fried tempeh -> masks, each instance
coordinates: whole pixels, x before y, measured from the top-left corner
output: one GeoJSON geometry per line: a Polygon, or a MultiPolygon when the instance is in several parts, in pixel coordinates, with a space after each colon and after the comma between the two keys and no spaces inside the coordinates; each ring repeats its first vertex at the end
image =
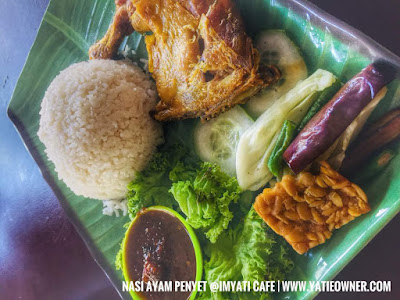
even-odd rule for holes
{"type": "Polygon", "coordinates": [[[331,237],[333,230],[337,229],[363,214],[367,213],[370,209],[366,195],[360,187],[352,183],[330,167],[328,163],[320,162],[320,174],[314,175],[308,172],[302,172],[296,176],[286,175],[272,188],[266,188],[256,199],[254,207],[257,212],[276,233],[284,237],[297,253],[303,254],[311,248],[323,243],[331,237]]]}

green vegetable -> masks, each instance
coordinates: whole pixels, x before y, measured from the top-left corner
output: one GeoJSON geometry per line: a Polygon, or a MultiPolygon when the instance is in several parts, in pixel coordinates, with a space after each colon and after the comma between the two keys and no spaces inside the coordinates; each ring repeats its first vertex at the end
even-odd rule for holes
{"type": "MultiPolygon", "coordinates": [[[[284,280],[293,267],[293,262],[288,256],[288,249],[276,241],[276,235],[270,230],[262,219],[257,214],[252,208],[246,216],[234,229],[230,229],[222,235],[216,243],[207,245],[205,249],[205,253],[209,258],[205,263],[204,267],[205,273],[205,278],[208,282],[225,281],[251,281],[249,282],[268,280],[284,280]]],[[[271,295],[264,293],[214,293],[208,292],[201,295],[203,299],[241,299],[245,298],[258,299],[268,299],[271,295]]]]}
{"type": "Polygon", "coordinates": [[[242,189],[255,191],[265,185],[273,176],[268,167],[268,160],[275,146],[280,131],[285,121],[288,120],[299,123],[313,102],[316,92],[322,91],[333,84],[337,79],[333,74],[327,71],[319,69],[312,75],[298,84],[291,90],[265,111],[257,120],[241,137],[238,146],[236,160],[236,166],[237,176],[239,184],[242,189]]]}
{"type": "Polygon", "coordinates": [[[296,124],[288,120],[286,120],[282,128],[277,141],[274,148],[268,161],[268,167],[272,174],[278,178],[281,174],[283,161],[282,156],[284,152],[291,142],[294,136],[296,129],[296,124]]]}
{"type": "Polygon", "coordinates": [[[122,248],[122,244],[121,242],[121,247],[117,253],[115,260],[115,266],[116,270],[122,270],[122,258],[123,252],[122,248]]]}
{"type": "Polygon", "coordinates": [[[173,197],[169,191],[172,183],[168,176],[170,172],[178,163],[182,159],[187,156],[187,150],[184,146],[174,145],[160,150],[159,152],[155,153],[152,159],[144,170],[138,173],[136,177],[128,186],[127,201],[128,199],[128,209],[131,220],[135,217],[138,211],[144,207],[147,207],[155,205],[163,205],[171,208],[177,205],[176,204],[173,197]]]}
{"type": "MultiPolygon", "coordinates": [[[[122,263],[123,255],[123,240],[120,244],[120,249],[119,249],[115,258],[115,266],[116,270],[122,270],[122,266],[123,262],[122,263]]],[[[123,226],[125,229],[126,230],[128,229],[131,223],[130,221],[123,226]]]]}
{"type": "Polygon", "coordinates": [[[229,224],[233,217],[233,213],[229,209],[230,204],[238,201],[241,191],[236,179],[222,172],[219,166],[206,162],[196,168],[179,163],[176,166],[171,172],[170,177],[173,183],[170,190],[182,211],[186,216],[187,221],[194,229],[200,229],[205,232],[206,237],[214,244],[222,232],[227,229],[229,224]]]}
{"type": "Polygon", "coordinates": [[[307,113],[299,125],[296,132],[300,132],[316,113],[321,110],[322,107],[332,99],[334,95],[338,92],[341,87],[341,83],[339,79],[336,79],[334,83],[329,87],[318,93],[317,99],[315,101],[308,111],[307,113]]]}
{"type": "Polygon", "coordinates": [[[179,145],[165,147],[155,154],[145,170],[137,174],[136,178],[128,186],[129,191],[127,195],[129,215],[132,219],[136,216],[137,212],[144,207],[156,205],[161,205],[176,209],[180,208],[185,215],[189,224],[196,229],[201,229],[211,242],[215,242],[220,234],[227,228],[234,215],[229,208],[230,204],[238,201],[241,192],[236,179],[222,172],[219,166],[211,163],[202,163],[194,157],[187,147],[179,145]]]}

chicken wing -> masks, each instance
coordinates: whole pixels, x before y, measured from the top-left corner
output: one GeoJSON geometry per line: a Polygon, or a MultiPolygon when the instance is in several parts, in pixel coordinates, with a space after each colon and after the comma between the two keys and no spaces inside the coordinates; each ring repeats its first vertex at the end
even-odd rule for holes
{"type": "Polygon", "coordinates": [[[204,120],[214,117],[237,104],[241,103],[264,87],[276,82],[280,77],[280,71],[274,66],[259,66],[259,54],[253,47],[251,39],[246,35],[244,25],[239,12],[230,0],[116,0],[116,12],[113,22],[104,37],[90,48],[89,55],[91,59],[108,59],[115,55],[124,36],[131,34],[133,30],[145,34],[145,41],[149,58],[149,70],[156,82],[158,92],[161,99],[155,109],[154,117],[161,121],[200,117],[204,120]]]}

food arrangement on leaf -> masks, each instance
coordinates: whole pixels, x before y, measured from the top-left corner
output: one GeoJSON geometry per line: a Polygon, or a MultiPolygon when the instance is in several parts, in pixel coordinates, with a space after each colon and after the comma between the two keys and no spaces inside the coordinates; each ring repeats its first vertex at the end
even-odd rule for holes
{"type": "MultiPolygon", "coordinates": [[[[296,256],[305,254],[329,240],[342,227],[369,212],[371,208],[367,195],[359,184],[360,169],[364,168],[362,179],[367,179],[384,169],[397,153],[394,148],[400,134],[399,107],[393,110],[371,125],[369,118],[376,107],[387,98],[388,86],[396,77],[397,71],[389,61],[376,60],[344,83],[328,69],[308,69],[301,50],[282,29],[268,29],[249,36],[239,9],[232,0],[115,0],[116,8],[112,23],[103,37],[89,48],[89,61],[73,64],[59,74],[49,86],[41,105],[38,136],[46,148],[47,157],[54,165],[59,178],[76,194],[110,203],[130,216],[130,220],[116,260],[116,269],[121,270],[126,280],[134,282],[189,281],[275,281],[290,278],[296,256]],[[121,59],[120,46],[133,31],[143,34],[148,56],[147,70],[128,59],[121,59]]],[[[132,292],[132,298],[155,299],[265,299],[273,294],[254,291],[240,292],[198,291],[194,289],[188,293],[159,294],[132,292]]]]}

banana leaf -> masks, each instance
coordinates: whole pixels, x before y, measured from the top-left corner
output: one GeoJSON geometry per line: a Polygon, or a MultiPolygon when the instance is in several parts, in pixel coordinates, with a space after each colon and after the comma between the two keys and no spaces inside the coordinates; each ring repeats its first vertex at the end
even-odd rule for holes
{"type": "MultiPolygon", "coordinates": [[[[47,160],[44,149],[36,134],[38,129],[40,104],[46,90],[52,80],[59,72],[73,63],[88,59],[87,51],[90,46],[105,33],[112,19],[115,8],[113,0],[51,0],[40,27],[37,36],[17,84],[8,109],[8,114],[15,125],[32,156],[38,164],[45,178],[55,193],[70,219],[77,229],[97,262],[105,272],[124,299],[130,299],[130,294],[122,292],[122,275],[114,269],[114,260],[125,231],[123,225],[128,221],[128,217],[117,218],[102,215],[102,202],[75,196],[57,176],[52,163],[47,160]]],[[[253,36],[262,29],[284,29],[292,40],[298,44],[307,64],[310,74],[319,67],[333,72],[343,83],[376,58],[385,58],[400,66],[400,59],[364,35],[305,1],[301,0],[236,0],[245,21],[249,34],[253,36]]],[[[295,255],[295,268],[291,276],[292,280],[332,280],[347,264],[400,210],[400,156],[396,156],[382,173],[377,175],[366,184],[360,181],[361,186],[366,190],[372,209],[370,213],[352,222],[333,234],[332,238],[324,244],[313,249],[303,256],[295,255]]],[[[388,93],[370,119],[371,122],[400,103],[400,82],[396,80],[390,84],[388,93]]],[[[147,55],[142,37],[135,33],[122,43],[137,53],[129,56],[134,60],[138,61],[147,55]]],[[[298,292],[277,294],[277,299],[311,299],[316,295],[316,291],[298,291],[298,292]]]]}

